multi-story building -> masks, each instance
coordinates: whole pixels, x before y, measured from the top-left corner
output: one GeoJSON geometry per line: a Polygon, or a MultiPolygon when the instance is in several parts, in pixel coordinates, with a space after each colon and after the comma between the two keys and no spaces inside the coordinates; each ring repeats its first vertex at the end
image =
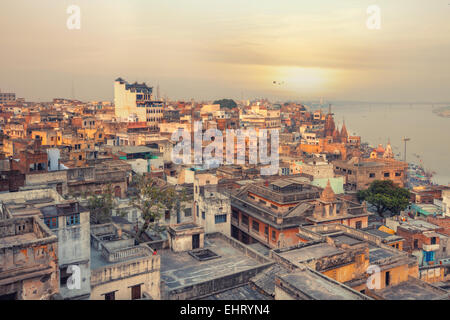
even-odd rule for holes
{"type": "Polygon", "coordinates": [[[117,118],[123,121],[128,121],[132,115],[136,120],[142,122],[146,122],[148,126],[156,129],[159,122],[162,122],[163,116],[163,102],[154,100],[152,92],[153,92],[153,87],[148,87],[145,83],[139,84],[136,81],[134,84],[130,84],[121,78],[115,79],[114,88],[115,114],[117,118]]]}
{"type": "Polygon", "coordinates": [[[91,232],[91,300],[120,300],[151,299],[160,300],[160,256],[155,251],[144,244],[139,245],[135,245],[134,238],[129,237],[113,224],[92,225],[91,232]]]}
{"type": "Polygon", "coordinates": [[[406,172],[408,167],[407,163],[393,159],[381,159],[377,158],[371,159],[364,159],[355,157],[347,161],[343,160],[333,162],[334,170],[337,175],[341,175],[345,177],[345,186],[351,190],[358,190],[367,189],[372,182],[376,180],[390,180],[401,187],[404,187],[406,182],[406,172]]]}
{"type": "Polygon", "coordinates": [[[67,176],[68,192],[73,195],[77,196],[89,193],[101,194],[110,188],[115,197],[123,198],[126,194],[130,172],[131,172],[131,165],[122,160],[114,160],[110,161],[105,161],[98,163],[91,167],[71,168],[67,170],[67,176]]]}
{"type": "Polygon", "coordinates": [[[59,291],[58,276],[58,239],[45,225],[37,216],[27,217],[19,217],[13,218],[3,211],[3,205],[0,215],[0,300],[46,300],[51,299],[57,295],[59,291]]]}
{"type": "Polygon", "coordinates": [[[16,100],[16,96],[15,93],[4,93],[0,92],[0,104],[6,104],[4,103],[14,102],[16,100]]]}
{"type": "Polygon", "coordinates": [[[230,236],[231,230],[230,219],[231,221],[231,202],[229,196],[218,191],[218,180],[216,176],[212,174],[200,174],[195,176],[194,181],[194,220],[196,224],[203,227],[206,233],[222,232],[228,236],[230,236]]]}
{"type": "MultiPolygon", "coordinates": [[[[448,292],[425,282],[419,279],[419,268],[417,258],[388,245],[378,235],[339,224],[330,224],[328,225],[321,225],[300,227],[298,235],[302,240],[298,245],[283,249],[276,249],[271,252],[273,258],[288,269],[295,272],[305,267],[315,271],[354,290],[375,299],[397,300],[410,299],[448,299],[448,292]]],[[[304,286],[309,282],[302,282],[304,286]]]]}
{"type": "Polygon", "coordinates": [[[76,201],[64,201],[64,203],[56,204],[40,208],[45,224],[58,236],[58,254],[60,274],[60,293],[63,298],[68,299],[85,299],[89,297],[90,291],[90,214],[88,210],[84,208],[76,201]],[[80,283],[73,287],[68,286],[68,280],[75,272],[80,283]]]}
{"type": "Polygon", "coordinates": [[[337,197],[333,191],[329,182],[324,189],[312,185],[304,178],[293,178],[275,181],[271,183],[259,184],[250,184],[244,187],[236,194],[231,196],[232,214],[232,236],[245,243],[259,242],[271,248],[280,248],[296,244],[298,240],[297,234],[299,225],[308,224],[318,224],[339,223],[360,229],[368,227],[368,216],[370,215],[365,206],[337,197]]]}
{"type": "Polygon", "coordinates": [[[90,256],[90,213],[76,201],[72,201],[66,200],[54,190],[48,188],[46,189],[39,189],[2,194],[0,199],[3,211],[12,217],[18,218],[35,217],[39,218],[53,234],[57,235],[58,243],[57,250],[56,250],[59,268],[59,281],[58,290],[63,299],[84,299],[89,297],[90,289],[90,270],[89,266],[90,256]],[[75,287],[69,287],[67,281],[73,273],[80,281],[75,287]]]}

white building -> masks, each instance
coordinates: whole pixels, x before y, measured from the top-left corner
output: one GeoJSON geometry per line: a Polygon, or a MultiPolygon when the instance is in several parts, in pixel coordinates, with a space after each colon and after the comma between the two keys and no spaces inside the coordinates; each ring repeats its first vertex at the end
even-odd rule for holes
{"type": "Polygon", "coordinates": [[[450,190],[444,190],[442,194],[443,199],[442,202],[442,209],[444,216],[446,216],[450,217],[450,190]]]}
{"type": "Polygon", "coordinates": [[[136,82],[134,84],[130,84],[121,78],[115,79],[114,88],[114,92],[115,114],[119,121],[127,122],[132,121],[146,122],[149,126],[157,128],[163,117],[163,102],[154,100],[152,92],[153,88],[148,86],[144,83],[140,84],[136,82]]]}
{"type": "Polygon", "coordinates": [[[219,232],[223,233],[228,236],[231,236],[231,226],[230,222],[231,216],[231,202],[229,197],[217,191],[217,184],[218,180],[216,176],[211,174],[205,173],[207,174],[196,174],[194,181],[194,220],[196,224],[203,227],[206,234],[210,233],[219,232]]]}

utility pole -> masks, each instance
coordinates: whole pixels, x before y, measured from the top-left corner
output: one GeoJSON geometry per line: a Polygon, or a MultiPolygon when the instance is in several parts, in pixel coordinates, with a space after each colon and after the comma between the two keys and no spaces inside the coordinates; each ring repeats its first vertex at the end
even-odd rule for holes
{"type": "Polygon", "coordinates": [[[402,140],[404,143],[404,162],[406,162],[406,149],[407,141],[409,141],[412,139],[404,137],[402,140]]]}

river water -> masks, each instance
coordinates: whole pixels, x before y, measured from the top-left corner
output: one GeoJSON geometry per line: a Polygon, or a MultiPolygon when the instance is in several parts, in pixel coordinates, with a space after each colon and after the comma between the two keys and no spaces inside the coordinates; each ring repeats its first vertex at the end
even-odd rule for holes
{"type": "Polygon", "coordinates": [[[407,161],[418,164],[422,161],[424,168],[428,171],[434,171],[433,182],[440,184],[450,184],[450,118],[439,117],[432,109],[446,105],[416,104],[369,104],[347,103],[337,103],[332,106],[335,122],[340,128],[344,119],[349,135],[360,135],[363,142],[366,142],[375,147],[381,143],[384,147],[389,139],[396,157],[403,160],[404,150],[403,136],[412,139],[407,142],[407,161]]]}

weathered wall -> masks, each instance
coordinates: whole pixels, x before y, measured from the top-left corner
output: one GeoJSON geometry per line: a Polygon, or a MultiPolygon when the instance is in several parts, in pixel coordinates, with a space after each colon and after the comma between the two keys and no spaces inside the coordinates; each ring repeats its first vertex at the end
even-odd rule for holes
{"type": "Polygon", "coordinates": [[[131,298],[131,291],[130,287],[135,285],[142,284],[141,291],[150,294],[152,298],[156,300],[160,299],[160,255],[155,255],[144,258],[136,259],[93,270],[91,274],[91,300],[104,300],[104,294],[114,291],[116,291],[116,300],[126,300],[131,298]]]}

